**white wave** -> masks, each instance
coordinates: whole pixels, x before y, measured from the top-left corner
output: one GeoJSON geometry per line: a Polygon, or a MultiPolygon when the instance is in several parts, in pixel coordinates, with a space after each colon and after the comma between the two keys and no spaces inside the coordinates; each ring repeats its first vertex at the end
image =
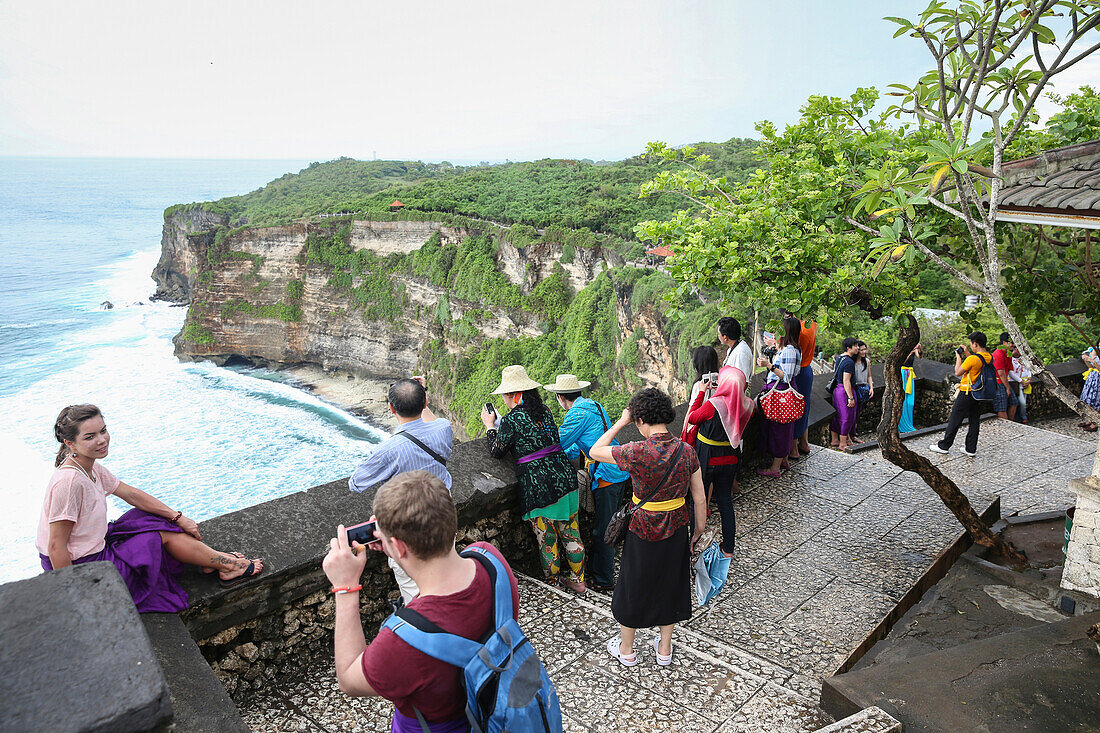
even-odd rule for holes
{"type": "Polygon", "coordinates": [[[37,328],[43,328],[77,322],[80,319],[72,318],[66,318],[62,319],[54,319],[34,322],[5,324],[0,324],[0,330],[10,329],[13,330],[21,330],[37,328]]]}

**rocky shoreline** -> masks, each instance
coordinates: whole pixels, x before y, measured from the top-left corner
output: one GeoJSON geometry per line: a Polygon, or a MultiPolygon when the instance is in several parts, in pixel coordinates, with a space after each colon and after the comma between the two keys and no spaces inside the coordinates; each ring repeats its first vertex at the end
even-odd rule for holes
{"type": "Polygon", "coordinates": [[[343,410],[363,418],[372,426],[382,430],[391,431],[398,423],[388,408],[387,395],[390,380],[364,377],[340,370],[326,370],[317,365],[302,364],[284,369],[285,373],[293,377],[296,386],[343,410]]]}

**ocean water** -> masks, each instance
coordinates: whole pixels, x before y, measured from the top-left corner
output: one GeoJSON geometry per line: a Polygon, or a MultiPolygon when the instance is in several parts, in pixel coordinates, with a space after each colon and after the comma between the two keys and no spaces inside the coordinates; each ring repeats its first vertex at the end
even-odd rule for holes
{"type": "MultiPolygon", "coordinates": [[[[164,208],[175,203],[214,199],[251,190],[307,163],[300,161],[245,161],[0,158],[0,463],[4,468],[4,510],[0,514],[0,583],[41,572],[34,544],[43,496],[58,446],[51,431],[58,411],[67,404],[91,402],[103,409],[113,440],[105,463],[123,482],[142,488],[197,521],[268,500],[348,474],[383,432],[295,387],[276,372],[220,368],[208,363],[181,363],[173,357],[171,338],[179,331],[187,309],[148,301],[155,288],[150,274],[157,261],[164,208]],[[102,309],[102,301],[112,301],[114,309],[102,309]]],[[[129,506],[112,498],[108,517],[118,516],[129,506]]]]}

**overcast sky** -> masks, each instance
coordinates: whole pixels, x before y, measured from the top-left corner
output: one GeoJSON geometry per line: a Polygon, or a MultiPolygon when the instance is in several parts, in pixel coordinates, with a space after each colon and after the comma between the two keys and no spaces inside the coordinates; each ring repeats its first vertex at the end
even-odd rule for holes
{"type": "MultiPolygon", "coordinates": [[[[808,94],[845,94],[858,87],[910,81],[929,64],[926,53],[912,38],[890,40],[895,26],[880,19],[884,15],[912,15],[926,3],[907,0],[722,0],[503,2],[453,1],[187,1],[0,0],[0,155],[33,155],[329,159],[340,155],[459,162],[550,157],[618,159],[640,152],[650,139],[678,143],[754,135],[754,121],[791,122],[808,94]]],[[[1092,63],[1075,71],[1073,82],[1100,80],[1100,65],[1092,63]]]]}

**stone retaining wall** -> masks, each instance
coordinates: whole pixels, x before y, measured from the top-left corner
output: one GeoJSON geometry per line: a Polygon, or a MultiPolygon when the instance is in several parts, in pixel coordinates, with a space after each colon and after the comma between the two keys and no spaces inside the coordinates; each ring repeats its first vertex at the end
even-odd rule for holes
{"type": "MultiPolygon", "coordinates": [[[[203,538],[213,546],[239,549],[248,555],[265,557],[265,571],[254,582],[224,590],[209,576],[188,573],[183,580],[191,598],[191,607],[180,615],[208,661],[235,701],[266,684],[289,659],[320,655],[331,658],[335,606],[320,564],[338,523],[353,524],[370,516],[374,489],[357,495],[350,492],[344,479],[202,522],[203,538]]],[[[538,559],[532,531],[516,512],[515,481],[513,466],[490,457],[483,441],[457,444],[449,465],[454,481],[453,491],[459,515],[458,546],[485,540],[499,546],[517,571],[538,574],[538,559]]],[[[381,553],[370,553],[363,577],[362,618],[369,637],[391,611],[388,598],[397,596],[396,582],[381,553]]]]}
{"type": "MultiPolygon", "coordinates": [[[[917,361],[914,412],[914,424],[918,429],[942,424],[948,421],[953,404],[954,386],[960,381],[953,373],[953,366],[921,359],[917,361]]],[[[1042,384],[1036,381],[1028,398],[1027,414],[1029,421],[1069,416],[1075,414],[1042,384]]],[[[876,388],[875,396],[862,408],[857,424],[857,433],[874,433],[881,419],[882,408],[881,397],[885,382],[882,363],[871,363],[872,375],[876,388]]],[[[1048,368],[1072,394],[1079,394],[1083,385],[1082,375],[1085,365],[1078,359],[1053,365],[1048,368]]],[[[820,375],[820,379],[828,380],[830,375],[820,375]]]]}

